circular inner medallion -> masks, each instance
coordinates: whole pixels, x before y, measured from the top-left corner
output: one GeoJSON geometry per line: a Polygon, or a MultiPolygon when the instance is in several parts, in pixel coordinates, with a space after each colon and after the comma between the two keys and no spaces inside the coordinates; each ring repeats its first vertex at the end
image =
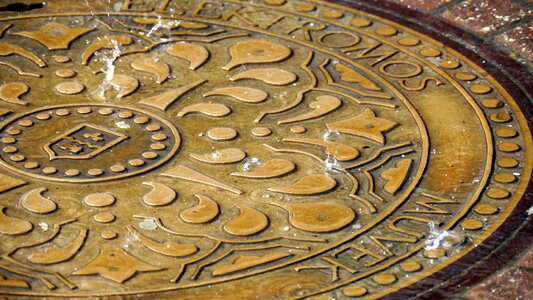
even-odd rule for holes
{"type": "Polygon", "coordinates": [[[38,109],[10,118],[0,129],[2,147],[1,152],[2,164],[10,168],[35,178],[67,182],[92,182],[116,179],[143,173],[162,164],[175,154],[180,144],[180,137],[178,131],[170,122],[154,114],[125,106],[88,104],[83,105],[73,105],[51,106],[44,109],[38,109]],[[143,152],[152,150],[155,144],[159,147],[147,159],[143,152]],[[158,130],[149,130],[157,125],[158,130]]]}

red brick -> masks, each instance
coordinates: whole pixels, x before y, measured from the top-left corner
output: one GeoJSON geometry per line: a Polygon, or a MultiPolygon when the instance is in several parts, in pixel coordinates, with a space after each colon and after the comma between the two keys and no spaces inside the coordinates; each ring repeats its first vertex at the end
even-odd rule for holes
{"type": "Polygon", "coordinates": [[[526,268],[533,269],[533,246],[527,250],[527,252],[519,259],[518,264],[518,265],[524,268],[526,268]]]}
{"type": "Polygon", "coordinates": [[[530,61],[533,61],[533,22],[519,26],[509,31],[503,33],[497,36],[496,39],[497,41],[510,48],[516,53],[522,57],[530,61]]]}
{"type": "Polygon", "coordinates": [[[481,36],[494,32],[501,27],[508,24],[519,20],[527,16],[533,15],[533,11],[511,0],[470,0],[462,2],[448,10],[443,15],[444,18],[453,23],[468,30],[473,31],[481,36]]]}
{"type": "Polygon", "coordinates": [[[531,273],[522,269],[514,268],[507,268],[492,276],[484,282],[470,289],[465,295],[469,300],[490,300],[513,299],[533,299],[533,273],[531,273]]]}
{"type": "Polygon", "coordinates": [[[415,10],[430,11],[431,11],[451,2],[453,0],[394,0],[391,2],[394,2],[415,10]]]}

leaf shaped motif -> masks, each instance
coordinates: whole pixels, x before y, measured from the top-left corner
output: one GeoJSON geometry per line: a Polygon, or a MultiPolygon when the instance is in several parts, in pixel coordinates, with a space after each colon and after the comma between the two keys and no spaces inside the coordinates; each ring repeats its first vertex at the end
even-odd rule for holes
{"type": "Polygon", "coordinates": [[[338,184],[335,180],[328,175],[320,174],[316,174],[303,177],[295,183],[291,185],[275,187],[268,188],[269,191],[278,192],[287,194],[300,195],[312,195],[326,192],[334,188],[338,184]]]}
{"type": "Polygon", "coordinates": [[[73,257],[78,251],[82,246],[84,242],[87,235],[87,229],[81,229],[77,237],[73,240],[71,244],[64,248],[47,248],[44,252],[31,254],[28,256],[28,260],[33,263],[40,264],[53,264],[66,261],[73,257]]]}
{"type": "Polygon", "coordinates": [[[412,162],[412,159],[404,159],[399,161],[398,162],[395,168],[387,170],[381,173],[381,177],[389,181],[384,186],[385,190],[391,194],[395,194],[401,186],[405,180],[412,162]]]}
{"type": "Polygon", "coordinates": [[[198,154],[194,153],[190,154],[191,157],[199,161],[212,164],[229,164],[239,162],[243,160],[246,156],[246,154],[243,150],[236,148],[225,148],[227,149],[217,150],[211,153],[203,154],[198,154]]]}
{"type": "Polygon", "coordinates": [[[320,117],[329,113],[341,106],[342,102],[337,97],[331,96],[317,96],[316,101],[310,102],[309,107],[314,110],[310,112],[294,117],[278,121],[278,124],[284,124],[298,122],[316,118],[320,117]]]}
{"type": "Polygon", "coordinates": [[[148,58],[143,58],[135,61],[131,63],[131,67],[136,70],[152,73],[156,76],[156,83],[161,84],[168,78],[170,71],[169,65],[159,60],[155,60],[147,57],[148,58]]]}
{"type": "Polygon", "coordinates": [[[40,67],[43,68],[47,66],[45,62],[33,53],[25,48],[9,43],[0,43],[0,56],[9,56],[15,54],[17,54],[26,58],[30,60],[36,64],[40,67]]]}
{"type": "Polygon", "coordinates": [[[251,235],[260,232],[268,226],[268,218],[262,213],[257,210],[244,206],[237,206],[241,211],[240,215],[236,218],[230,221],[224,225],[224,230],[229,233],[234,235],[243,236],[251,235]]]}
{"type": "Polygon", "coordinates": [[[292,50],[288,47],[284,45],[265,40],[255,39],[251,39],[239,42],[230,48],[231,61],[222,69],[229,70],[239,65],[254,63],[264,63],[277,62],[287,58],[292,54],[292,50]]]}
{"type": "Polygon", "coordinates": [[[200,103],[194,104],[188,106],[184,108],[178,113],[178,117],[182,117],[190,113],[201,113],[208,116],[219,117],[225,116],[231,114],[231,109],[224,104],[214,103],[200,103]]]}
{"type": "Polygon", "coordinates": [[[212,220],[217,217],[220,211],[218,205],[215,201],[208,197],[200,194],[195,195],[199,200],[199,204],[191,208],[185,210],[179,215],[183,220],[189,223],[197,224],[206,223],[212,220]]]}
{"type": "Polygon", "coordinates": [[[176,43],[169,47],[166,51],[169,54],[173,56],[188,60],[190,64],[188,69],[194,70],[201,66],[208,60],[209,56],[209,51],[203,46],[195,44],[185,43],[176,43]]]}
{"type": "Polygon", "coordinates": [[[325,153],[329,155],[333,155],[337,159],[340,161],[346,161],[354,159],[359,156],[359,151],[355,148],[351,147],[351,146],[335,142],[317,139],[293,138],[285,138],[281,141],[286,142],[290,142],[308,144],[317,145],[321,146],[326,147],[325,153]]]}
{"type": "Polygon", "coordinates": [[[236,172],[229,174],[232,176],[242,177],[249,178],[260,178],[262,179],[278,177],[286,174],[294,170],[296,166],[293,162],[283,159],[273,159],[268,161],[264,164],[258,167],[254,170],[249,172],[236,172]]]}
{"type": "Polygon", "coordinates": [[[118,98],[122,98],[129,95],[135,91],[138,88],[139,84],[138,80],[128,75],[120,74],[115,74],[109,83],[116,89],[118,89],[117,99],[118,98]]]}
{"type": "Polygon", "coordinates": [[[345,205],[325,203],[295,204],[275,203],[271,204],[284,208],[289,214],[289,222],[295,227],[306,231],[315,232],[329,232],[337,230],[351,223],[355,218],[355,214],[353,210],[345,205]]]}
{"type": "Polygon", "coordinates": [[[335,65],[335,69],[340,72],[341,72],[341,74],[340,78],[345,81],[353,83],[360,83],[364,88],[375,91],[381,91],[381,88],[367,78],[353,70],[340,64],[336,64],[338,65],[335,65]]]}
{"type": "Polygon", "coordinates": [[[44,214],[52,212],[57,209],[57,204],[53,201],[42,196],[41,193],[47,190],[46,188],[39,188],[30,191],[23,195],[21,199],[21,203],[24,208],[30,211],[35,213],[44,214]]]}
{"type": "Polygon", "coordinates": [[[13,217],[8,216],[4,213],[5,207],[0,207],[0,234],[14,235],[26,233],[30,231],[34,227],[31,223],[25,220],[13,217]]]}
{"type": "Polygon", "coordinates": [[[229,96],[234,98],[243,102],[252,103],[258,103],[263,101],[267,99],[268,95],[266,92],[258,89],[246,87],[226,87],[222,88],[216,89],[204,94],[203,96],[206,97],[217,95],[229,96]]]}
{"type": "Polygon", "coordinates": [[[0,87],[0,99],[9,103],[21,105],[28,105],[28,103],[21,100],[20,97],[29,91],[29,86],[23,83],[17,82],[13,82],[5,84],[0,87]]]}
{"type": "Polygon", "coordinates": [[[259,80],[271,85],[287,85],[294,82],[297,78],[296,74],[292,73],[292,72],[277,68],[261,68],[257,69],[247,70],[238,74],[237,74],[230,78],[231,81],[234,81],[246,79],[252,79],[259,80]]]}
{"type": "Polygon", "coordinates": [[[149,238],[141,234],[134,229],[130,225],[127,228],[129,232],[133,235],[133,237],[143,245],[153,251],[167,256],[174,257],[181,257],[189,255],[194,253],[198,251],[198,249],[195,245],[189,244],[180,244],[172,242],[160,243],[149,238]]]}
{"type": "Polygon", "coordinates": [[[133,42],[131,38],[126,36],[112,35],[114,36],[105,36],[98,39],[89,44],[83,52],[82,55],[82,62],[81,60],[82,65],[87,65],[89,60],[93,54],[97,51],[101,49],[113,49],[119,46],[128,45],[133,42]]]}
{"type": "Polygon", "coordinates": [[[155,182],[143,182],[142,185],[152,186],[152,190],[147,194],[143,198],[143,202],[151,206],[162,206],[167,205],[175,199],[177,195],[175,191],[171,188],[164,184],[155,182]]]}

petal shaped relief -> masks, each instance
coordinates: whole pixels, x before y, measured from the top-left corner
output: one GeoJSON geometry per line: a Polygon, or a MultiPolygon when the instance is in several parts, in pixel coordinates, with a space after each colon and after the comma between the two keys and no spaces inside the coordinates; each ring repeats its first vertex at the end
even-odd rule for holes
{"type": "Polygon", "coordinates": [[[325,153],[329,155],[333,155],[337,159],[340,161],[347,161],[355,159],[359,156],[359,152],[356,148],[340,143],[329,141],[316,139],[294,138],[285,138],[281,141],[286,142],[290,142],[308,144],[321,146],[326,147],[325,153]]]}
{"type": "Polygon", "coordinates": [[[293,255],[289,253],[272,253],[262,256],[240,256],[236,258],[232,264],[226,266],[222,266],[217,268],[213,270],[212,275],[214,276],[218,276],[236,272],[254,267],[259,265],[264,264],[287,257],[293,255]]]}
{"type": "Polygon", "coordinates": [[[67,247],[63,248],[48,248],[43,251],[44,252],[31,254],[28,256],[28,260],[33,263],[40,264],[53,264],[63,262],[68,260],[72,258],[79,250],[83,246],[88,230],[86,229],[81,229],[78,235],[67,247]]]}
{"type": "Polygon", "coordinates": [[[199,250],[195,245],[189,244],[180,244],[172,242],[168,242],[162,243],[155,241],[141,234],[134,229],[130,225],[127,228],[134,238],[138,241],[144,246],[155,252],[168,256],[173,257],[181,257],[190,255],[195,253],[199,250]]]}
{"type": "Polygon", "coordinates": [[[184,94],[202,84],[206,82],[206,80],[199,80],[176,89],[173,89],[168,91],[145,99],[139,102],[139,103],[157,108],[164,111],[172,104],[176,101],[184,94]]]}
{"type": "Polygon", "coordinates": [[[246,79],[251,79],[258,80],[271,85],[287,85],[294,82],[297,78],[296,74],[292,73],[292,72],[277,68],[259,68],[257,69],[247,70],[237,74],[231,77],[230,80],[234,81],[246,79]]]}
{"type": "Polygon", "coordinates": [[[176,199],[177,193],[171,188],[164,184],[156,182],[142,182],[142,185],[152,186],[152,190],[143,197],[143,202],[151,206],[163,206],[169,204],[176,199]]]}
{"type": "Polygon", "coordinates": [[[169,47],[166,51],[170,55],[184,59],[189,60],[189,69],[194,70],[204,64],[209,58],[209,51],[203,46],[195,44],[185,43],[176,43],[169,47]]]}
{"type": "Polygon", "coordinates": [[[244,236],[255,234],[263,230],[267,227],[269,222],[267,217],[261,212],[257,210],[244,206],[237,206],[240,210],[240,215],[236,218],[230,221],[224,225],[224,230],[229,233],[233,235],[244,236]]]}
{"type": "Polygon", "coordinates": [[[194,153],[190,154],[191,157],[199,161],[212,164],[229,164],[239,162],[243,160],[246,156],[246,154],[243,150],[236,148],[225,148],[227,149],[215,150],[214,152],[205,154],[198,154],[194,153]]]}
{"type": "Polygon", "coordinates": [[[89,60],[93,55],[97,51],[103,49],[113,49],[120,46],[127,45],[131,44],[133,42],[131,38],[126,36],[113,35],[111,36],[105,36],[98,39],[90,43],[85,49],[82,54],[82,62],[81,60],[82,65],[87,65],[89,60]]]}
{"type": "Polygon", "coordinates": [[[197,103],[199,104],[194,104],[187,106],[177,113],[178,117],[183,117],[190,113],[200,113],[208,116],[219,117],[227,116],[231,113],[231,109],[224,104],[216,103],[197,103]]]}
{"type": "Polygon", "coordinates": [[[9,56],[15,54],[17,54],[30,60],[36,64],[40,67],[43,68],[47,66],[45,62],[33,53],[25,48],[9,43],[0,43],[0,56],[9,56]]]}
{"type": "Polygon", "coordinates": [[[53,201],[49,199],[42,196],[41,193],[48,190],[45,188],[39,188],[30,191],[25,194],[21,197],[21,203],[24,208],[30,211],[35,213],[44,214],[52,212],[57,209],[57,204],[53,201]]]}
{"type": "Polygon", "coordinates": [[[356,216],[353,210],[345,205],[326,203],[294,204],[278,203],[271,203],[283,208],[289,213],[289,221],[294,227],[311,232],[319,232],[324,233],[337,230],[349,224],[354,220],[356,216]]]}
{"type": "Polygon", "coordinates": [[[370,139],[383,144],[385,140],[383,133],[391,129],[397,125],[397,123],[383,118],[376,117],[375,113],[367,107],[363,112],[356,116],[336,122],[326,124],[327,128],[332,131],[350,134],[370,139]]]}
{"type": "Polygon", "coordinates": [[[288,47],[284,45],[266,40],[254,39],[250,39],[245,41],[239,42],[230,48],[231,61],[222,69],[229,70],[239,65],[254,63],[264,63],[277,62],[287,58],[292,54],[292,50],[288,47]]]}
{"type": "Polygon", "coordinates": [[[152,73],[156,76],[156,83],[161,84],[167,79],[170,73],[170,69],[169,65],[164,62],[147,57],[146,58],[142,58],[135,61],[131,63],[131,67],[136,70],[152,73]]]}
{"type": "Polygon", "coordinates": [[[13,217],[7,216],[4,212],[6,208],[0,206],[0,234],[14,235],[23,234],[28,232],[34,227],[31,223],[25,220],[13,217]]]}
{"type": "Polygon", "coordinates": [[[340,64],[336,64],[338,65],[335,65],[335,69],[341,73],[340,79],[345,81],[348,82],[354,83],[358,83],[363,87],[370,90],[376,91],[380,91],[382,89],[370,80],[357,72],[351,69],[340,64]]]}
{"type": "Polygon", "coordinates": [[[129,95],[135,91],[138,88],[139,84],[138,80],[128,75],[120,74],[115,74],[111,80],[109,82],[114,88],[118,90],[117,98],[122,98],[129,95]]]}
{"type": "Polygon", "coordinates": [[[72,28],[66,25],[55,22],[51,22],[42,26],[37,30],[33,31],[23,31],[14,33],[14,35],[18,35],[27,37],[33,39],[46,46],[50,50],[54,50],[69,49],[70,44],[76,39],[85,34],[91,31],[95,30],[95,28],[72,28]]]}
{"type": "Polygon", "coordinates": [[[236,172],[229,174],[232,176],[242,177],[249,178],[259,178],[264,179],[278,177],[287,174],[295,169],[296,165],[292,162],[288,160],[282,159],[273,159],[266,162],[252,171],[248,172],[236,172]]]}
{"type": "Polygon", "coordinates": [[[7,83],[1,86],[0,87],[0,99],[9,103],[21,105],[28,105],[27,102],[21,100],[20,97],[29,91],[29,86],[23,83],[17,82],[13,82],[11,83],[7,83]]]}
{"type": "Polygon", "coordinates": [[[199,201],[198,205],[185,210],[179,216],[185,221],[189,223],[197,224],[206,223],[212,220],[219,215],[220,211],[217,202],[210,198],[205,195],[197,194],[194,196],[197,197],[199,201]]]}
{"type": "Polygon", "coordinates": [[[268,98],[268,93],[264,91],[258,89],[246,87],[225,87],[223,88],[216,89],[204,94],[203,96],[206,97],[217,95],[228,96],[232,97],[240,101],[248,103],[259,103],[264,101],[268,98]]]}
{"type": "Polygon", "coordinates": [[[238,195],[242,194],[243,192],[236,188],[232,187],[217,180],[201,173],[195,170],[183,165],[179,165],[165,172],[161,175],[165,176],[181,179],[195,182],[211,186],[220,188],[234,193],[238,195]]]}
{"type": "Polygon", "coordinates": [[[312,110],[312,111],[298,116],[278,121],[278,124],[284,124],[298,122],[312,119],[320,117],[325,115],[333,111],[341,106],[342,102],[337,97],[331,96],[318,96],[315,101],[310,103],[309,106],[312,110]]]}
{"type": "Polygon", "coordinates": [[[278,192],[287,194],[300,195],[312,195],[322,193],[329,191],[334,188],[337,184],[336,180],[328,175],[322,174],[316,174],[303,177],[295,183],[290,185],[285,186],[281,186],[268,188],[269,191],[278,192]]]}
{"type": "Polygon", "coordinates": [[[398,161],[395,168],[385,171],[381,173],[381,177],[389,181],[384,185],[384,189],[391,194],[395,194],[404,182],[406,178],[411,165],[412,161],[411,159],[404,159],[399,161],[398,161]]]}
{"type": "Polygon", "coordinates": [[[138,272],[153,271],[162,270],[160,268],[149,265],[132,256],[122,249],[118,248],[104,248],[97,257],[86,265],[77,270],[72,273],[74,275],[89,275],[98,274],[103,277],[122,284],[124,282],[133,276],[138,272]]]}

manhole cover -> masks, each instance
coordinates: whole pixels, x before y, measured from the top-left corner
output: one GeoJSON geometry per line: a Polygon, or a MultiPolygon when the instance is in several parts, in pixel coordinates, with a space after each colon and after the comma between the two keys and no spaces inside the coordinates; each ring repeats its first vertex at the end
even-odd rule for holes
{"type": "Polygon", "coordinates": [[[513,211],[525,189],[531,173],[531,137],[523,114],[507,91],[484,70],[453,49],[401,25],[351,9],[317,1],[196,1],[96,2],[90,8],[78,1],[49,3],[45,8],[0,18],[0,67],[2,71],[0,91],[0,294],[63,297],[128,295],[205,297],[231,296],[268,298],[307,297],[323,294],[333,297],[389,295],[454,264],[490,236],[513,211]]]}

